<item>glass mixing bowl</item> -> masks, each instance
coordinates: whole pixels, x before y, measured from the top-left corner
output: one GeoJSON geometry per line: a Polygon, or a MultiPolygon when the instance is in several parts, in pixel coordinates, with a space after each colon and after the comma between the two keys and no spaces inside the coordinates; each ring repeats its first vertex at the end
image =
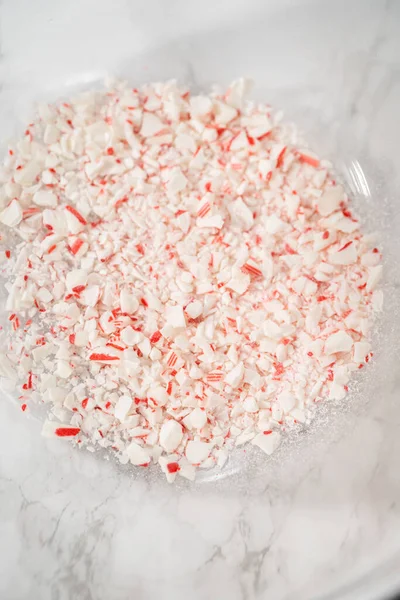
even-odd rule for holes
{"type": "Polygon", "coordinates": [[[56,99],[99,84],[106,74],[127,78],[134,83],[175,78],[198,90],[208,90],[213,82],[224,85],[241,75],[255,79],[254,97],[284,110],[287,119],[295,121],[318,154],[331,159],[352,196],[365,229],[375,233],[384,256],[384,310],[376,325],[374,362],[354,379],[345,401],[321,405],[312,426],[285,441],[271,460],[248,448],[232,457],[223,472],[203,472],[196,483],[169,486],[152,473],[145,475],[39,436],[40,421],[23,416],[11,402],[0,402],[1,548],[4,561],[0,586],[4,599],[32,598],[127,599],[291,599],[381,599],[400,589],[400,429],[399,328],[400,174],[399,141],[400,3],[358,0],[338,2],[237,0],[217,3],[151,0],[146,3],[124,0],[18,1],[5,0],[1,6],[2,38],[0,113],[2,149],[29,119],[35,101],[56,99]]]}

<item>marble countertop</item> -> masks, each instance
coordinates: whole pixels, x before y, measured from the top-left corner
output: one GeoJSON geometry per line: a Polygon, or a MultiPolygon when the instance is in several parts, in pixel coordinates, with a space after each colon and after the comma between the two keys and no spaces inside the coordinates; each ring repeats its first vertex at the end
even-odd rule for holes
{"type": "Polygon", "coordinates": [[[14,132],[36,97],[52,97],[89,84],[107,73],[125,74],[134,80],[176,77],[198,88],[246,74],[256,79],[256,94],[282,106],[299,119],[323,152],[344,153],[365,165],[372,191],[366,206],[380,207],[387,248],[388,297],[383,324],[386,342],[379,352],[369,380],[360,379],[351,404],[345,409],[332,407],[322,412],[317,426],[273,460],[249,464],[248,471],[203,483],[174,486],[118,468],[114,463],[40,436],[40,422],[28,418],[3,397],[0,404],[0,597],[6,600],[197,600],[382,599],[400,588],[400,447],[399,362],[398,246],[399,216],[400,162],[398,149],[400,90],[400,3],[393,1],[300,1],[224,0],[218,3],[151,0],[145,3],[133,0],[72,0],[64,3],[47,0],[2,0],[0,7],[0,99],[1,145],[14,132]]]}

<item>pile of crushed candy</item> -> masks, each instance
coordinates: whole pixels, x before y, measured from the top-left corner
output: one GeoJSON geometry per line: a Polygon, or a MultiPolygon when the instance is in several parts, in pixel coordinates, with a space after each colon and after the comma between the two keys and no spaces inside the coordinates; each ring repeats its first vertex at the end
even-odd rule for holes
{"type": "Polygon", "coordinates": [[[19,142],[11,146],[0,173],[1,271],[7,293],[8,327],[1,332],[0,376],[14,386],[23,412],[42,402],[49,408],[42,434],[68,438],[92,451],[99,447],[112,449],[121,462],[146,467],[156,462],[171,482],[178,474],[192,481],[197,468],[222,467],[233,449],[249,442],[270,456],[281,442],[281,434],[309,421],[319,400],[344,398],[351,373],[361,368],[372,356],[369,337],[373,314],[381,309],[383,296],[376,287],[381,274],[381,253],[359,229],[343,187],[334,180],[329,164],[305,148],[293,125],[282,123],[281,115],[246,99],[250,83],[238,79],[223,93],[194,95],[174,82],[148,84],[136,89],[123,82],[112,82],[106,90],[84,93],[67,102],[41,106],[19,142]]]}

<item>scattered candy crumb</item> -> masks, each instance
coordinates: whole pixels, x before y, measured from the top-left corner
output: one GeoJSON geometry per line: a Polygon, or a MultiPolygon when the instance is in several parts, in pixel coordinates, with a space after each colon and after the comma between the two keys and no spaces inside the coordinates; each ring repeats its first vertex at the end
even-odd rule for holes
{"type": "Polygon", "coordinates": [[[106,91],[90,92],[56,105],[41,105],[25,136],[9,150],[0,173],[1,270],[8,296],[9,330],[2,332],[0,376],[15,383],[23,412],[34,404],[45,403],[50,408],[42,435],[68,438],[92,451],[98,446],[112,449],[121,462],[146,467],[157,462],[170,482],[178,475],[193,480],[197,468],[223,467],[232,448],[251,442],[269,456],[280,444],[282,433],[309,421],[317,401],[344,398],[350,376],[372,358],[369,335],[373,314],[382,309],[383,293],[377,288],[382,270],[380,253],[361,232],[343,187],[334,180],[330,164],[306,149],[293,125],[283,123],[279,114],[246,99],[250,83],[238,79],[224,94],[194,95],[172,81],[133,88],[123,82],[111,82],[106,91]]]}

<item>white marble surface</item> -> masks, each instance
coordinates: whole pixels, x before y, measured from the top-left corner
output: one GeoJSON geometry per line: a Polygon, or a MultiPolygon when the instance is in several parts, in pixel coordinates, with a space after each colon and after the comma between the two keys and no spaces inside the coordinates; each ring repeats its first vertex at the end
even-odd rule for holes
{"type": "Polygon", "coordinates": [[[1,49],[0,72],[1,144],[13,132],[38,95],[51,97],[99,79],[106,72],[127,75],[133,82],[175,76],[199,88],[246,74],[257,80],[256,95],[285,107],[306,129],[319,150],[337,158],[358,196],[367,223],[379,229],[386,256],[386,307],[375,362],[368,375],[361,377],[346,412],[332,406],[321,414],[320,423],[295,443],[284,448],[273,462],[246,459],[247,470],[219,481],[176,487],[121,471],[113,464],[40,437],[40,423],[28,419],[3,397],[0,402],[0,597],[5,600],[224,600],[342,598],[369,600],[384,598],[400,586],[400,417],[398,264],[400,209],[399,109],[400,97],[400,3],[395,1],[298,1],[226,0],[215,2],[104,0],[49,1],[3,0],[0,5],[1,49]],[[361,198],[366,184],[357,176],[357,160],[365,173],[372,197],[361,198]]]}

